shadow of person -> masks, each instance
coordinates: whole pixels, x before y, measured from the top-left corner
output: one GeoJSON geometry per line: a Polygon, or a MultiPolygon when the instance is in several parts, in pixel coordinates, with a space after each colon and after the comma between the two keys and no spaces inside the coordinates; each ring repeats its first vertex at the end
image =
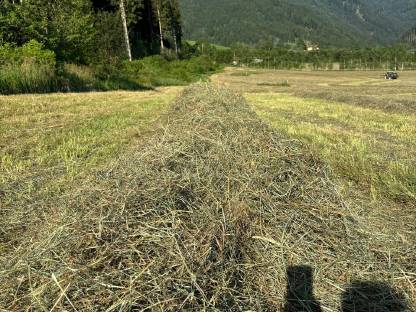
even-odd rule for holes
{"type": "Polygon", "coordinates": [[[301,265],[303,266],[294,266],[288,267],[287,272],[287,285],[286,302],[284,308],[284,312],[323,312],[319,303],[315,298],[313,294],[313,275],[311,266],[301,265]]]}
{"type": "Polygon", "coordinates": [[[407,303],[405,297],[392,288],[387,284],[382,282],[356,281],[351,284],[342,295],[342,312],[398,312],[407,311],[407,303]]]}

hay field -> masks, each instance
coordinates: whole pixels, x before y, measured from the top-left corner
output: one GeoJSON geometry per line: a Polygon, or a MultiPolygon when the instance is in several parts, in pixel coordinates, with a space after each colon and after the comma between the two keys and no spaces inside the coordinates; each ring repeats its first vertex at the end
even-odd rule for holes
{"type": "Polygon", "coordinates": [[[207,84],[199,84],[186,89],[174,88],[138,93],[123,92],[1,97],[0,272],[0,311],[338,311],[414,311],[416,306],[415,161],[415,114],[412,105],[416,75],[412,74],[396,82],[381,81],[371,75],[380,73],[313,73],[228,70],[211,78],[214,84],[227,85],[243,95],[207,84]],[[388,99],[378,106],[379,97],[388,99]]]}
{"type": "Polygon", "coordinates": [[[240,92],[282,92],[292,94],[300,97],[317,98],[331,101],[335,101],[393,112],[416,113],[416,73],[411,71],[400,72],[400,79],[395,81],[385,81],[382,76],[384,72],[376,71],[274,71],[251,69],[240,69],[228,68],[225,72],[212,77],[212,81],[223,83],[240,92]]]}
{"type": "Polygon", "coordinates": [[[388,196],[407,203],[413,203],[416,198],[416,72],[404,72],[398,81],[386,81],[381,78],[383,72],[310,72],[242,70],[229,69],[225,74],[214,76],[213,81],[223,84],[244,94],[260,117],[291,137],[301,140],[324,158],[339,175],[360,188],[365,188],[373,197],[388,196]]]}
{"type": "MultiPolygon", "coordinates": [[[[321,72],[275,71],[244,69],[228,69],[225,73],[212,77],[213,81],[242,93],[259,116],[271,126],[288,136],[302,142],[325,162],[329,165],[345,197],[351,205],[360,206],[362,210],[360,214],[367,217],[367,223],[379,227],[376,231],[381,237],[387,233],[399,238],[397,243],[386,241],[392,250],[396,244],[409,241],[416,245],[416,154],[416,72],[403,72],[398,81],[387,81],[382,78],[383,72],[321,72]]],[[[412,290],[413,301],[415,297],[415,266],[406,275],[412,290]]],[[[411,252],[415,255],[416,249],[412,247],[411,252]]]]}
{"type": "Polygon", "coordinates": [[[41,95],[0,96],[0,178],[2,185],[14,185],[13,192],[17,194],[24,189],[31,191],[37,189],[37,184],[54,184],[61,181],[66,183],[85,173],[90,169],[109,162],[120,154],[129,145],[134,145],[146,131],[152,130],[148,127],[154,122],[176,94],[176,88],[166,88],[156,92],[127,92],[81,93],[41,95]]]}

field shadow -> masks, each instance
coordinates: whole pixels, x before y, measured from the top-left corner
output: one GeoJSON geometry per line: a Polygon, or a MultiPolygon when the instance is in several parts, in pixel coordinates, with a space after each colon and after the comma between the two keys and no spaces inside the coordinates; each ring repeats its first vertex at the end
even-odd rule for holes
{"type": "Polygon", "coordinates": [[[288,267],[287,272],[287,285],[286,302],[284,308],[284,312],[323,312],[319,303],[315,298],[313,294],[313,274],[312,267],[305,265],[301,265],[299,266],[292,266],[288,267]]]}
{"type": "Polygon", "coordinates": [[[90,92],[97,92],[116,91],[120,90],[127,91],[145,91],[154,90],[153,87],[146,86],[139,83],[126,77],[108,77],[105,79],[92,78],[88,80],[81,77],[74,73],[68,71],[64,71],[58,80],[58,84],[54,92],[58,91],[61,92],[73,92],[77,93],[90,92]]]}
{"type": "Polygon", "coordinates": [[[403,312],[408,310],[408,305],[405,297],[386,283],[382,282],[364,281],[355,281],[348,286],[346,290],[342,295],[342,303],[341,312],[403,312]]]}
{"type": "MultiPolygon", "coordinates": [[[[408,303],[404,295],[384,282],[370,281],[355,281],[346,287],[346,290],[341,294],[341,302],[340,312],[402,312],[409,311],[408,303]]],[[[287,268],[287,285],[286,300],[283,311],[286,312],[323,312],[321,305],[315,297],[313,293],[313,271],[312,267],[305,265],[291,266],[287,268]]]]}

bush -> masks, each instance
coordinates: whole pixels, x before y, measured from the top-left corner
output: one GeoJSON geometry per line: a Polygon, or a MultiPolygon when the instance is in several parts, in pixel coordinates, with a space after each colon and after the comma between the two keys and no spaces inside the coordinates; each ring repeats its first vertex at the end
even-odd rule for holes
{"type": "Polygon", "coordinates": [[[212,61],[208,56],[198,56],[200,57],[196,57],[189,60],[187,66],[188,71],[197,74],[202,74],[216,71],[219,68],[217,64],[212,61]]]}
{"type": "Polygon", "coordinates": [[[188,60],[178,60],[168,61],[163,56],[158,55],[156,56],[147,57],[141,60],[125,63],[123,71],[124,75],[144,85],[151,86],[185,85],[197,81],[201,79],[205,79],[206,75],[214,72],[220,68],[220,67],[207,56],[200,56],[192,58],[188,60]]]}
{"type": "Polygon", "coordinates": [[[55,52],[45,49],[42,44],[34,40],[31,40],[20,48],[16,49],[20,54],[21,59],[25,62],[32,62],[36,64],[45,65],[52,67],[56,66],[56,61],[55,52]]]}
{"type": "Polygon", "coordinates": [[[57,64],[54,52],[46,49],[39,42],[32,40],[21,47],[17,47],[7,44],[0,47],[0,93],[5,94],[28,93],[65,92],[77,91],[108,90],[123,89],[134,90],[142,88],[137,82],[129,78],[133,76],[134,71],[131,70],[124,72],[122,66],[112,62],[91,67],[72,64],[57,64]]]}
{"type": "Polygon", "coordinates": [[[7,44],[0,47],[0,92],[6,94],[14,93],[45,92],[49,92],[57,90],[59,83],[55,73],[55,68],[56,64],[54,52],[44,49],[43,45],[34,40],[32,40],[21,47],[15,47],[7,44]]]}
{"type": "Polygon", "coordinates": [[[207,56],[200,56],[185,60],[168,60],[165,56],[157,55],[130,62],[123,62],[118,58],[113,58],[96,64],[91,67],[69,64],[56,63],[55,53],[46,49],[39,42],[32,40],[21,47],[17,47],[7,44],[0,47],[0,92],[4,94],[20,93],[61,92],[75,91],[110,90],[120,89],[135,90],[147,87],[178,85],[185,85],[206,78],[208,74],[212,73],[219,69],[219,65],[207,56]]]}
{"type": "Polygon", "coordinates": [[[20,47],[15,47],[9,44],[6,44],[0,47],[0,65],[21,65],[27,63],[39,65],[45,65],[54,68],[56,64],[55,52],[45,49],[42,44],[34,40],[32,40],[20,47]]]}
{"type": "Polygon", "coordinates": [[[28,63],[17,66],[7,65],[1,67],[0,78],[0,93],[4,94],[23,93],[48,92],[56,91],[59,85],[57,77],[55,76],[54,69],[44,65],[37,65],[28,63]]]}

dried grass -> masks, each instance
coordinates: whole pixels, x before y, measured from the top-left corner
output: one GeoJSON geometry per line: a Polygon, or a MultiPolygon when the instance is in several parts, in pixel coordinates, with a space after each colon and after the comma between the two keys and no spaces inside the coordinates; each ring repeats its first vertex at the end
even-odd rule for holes
{"type": "MultiPolygon", "coordinates": [[[[334,311],[339,304],[341,292],[352,278],[388,279],[396,272],[414,270],[412,243],[392,246],[401,258],[399,264],[384,261],[380,245],[387,237],[379,239],[359,216],[360,209],[346,205],[324,165],[297,142],[283,137],[260,120],[241,97],[228,90],[215,88],[208,84],[198,84],[189,88],[174,102],[163,126],[158,133],[107,171],[100,172],[66,197],[26,207],[25,218],[15,218],[13,223],[0,222],[4,230],[0,234],[3,250],[0,260],[0,306],[7,310],[72,311],[275,311],[283,309],[286,293],[286,269],[293,264],[311,265],[315,271],[316,293],[326,311],[334,311]]],[[[410,298],[411,287],[403,288],[410,298]]]]}

